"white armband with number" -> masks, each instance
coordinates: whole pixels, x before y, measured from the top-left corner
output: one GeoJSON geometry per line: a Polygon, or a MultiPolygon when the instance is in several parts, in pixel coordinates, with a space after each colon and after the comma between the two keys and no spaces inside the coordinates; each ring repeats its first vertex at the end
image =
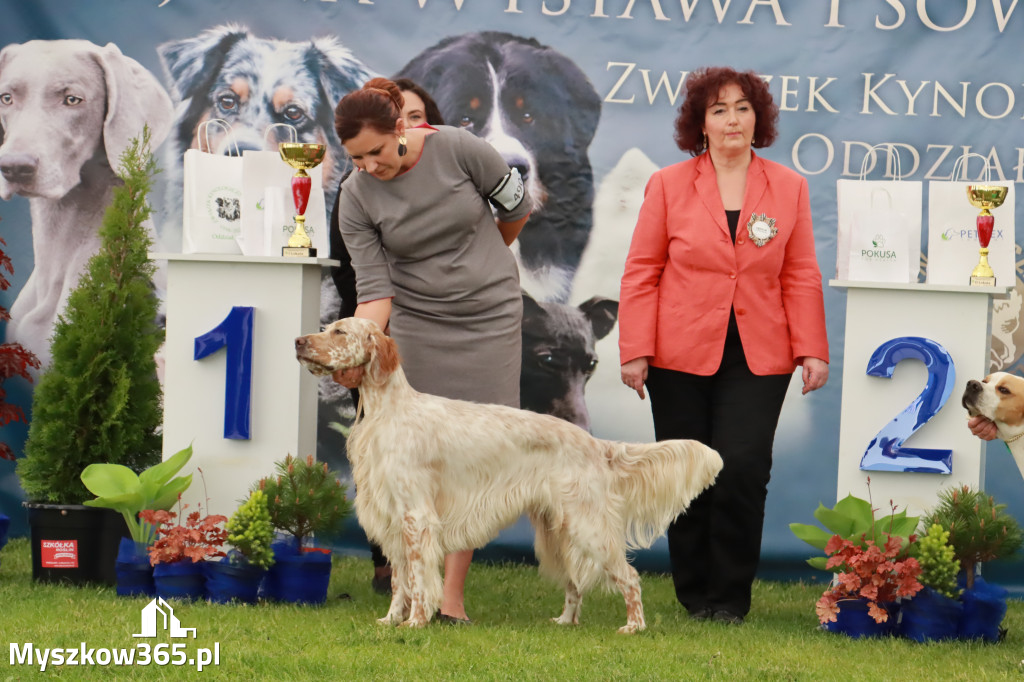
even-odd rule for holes
{"type": "Polygon", "coordinates": [[[491,202],[507,211],[513,210],[520,204],[523,199],[525,194],[523,181],[518,169],[512,168],[509,172],[498,184],[488,197],[491,202]]]}

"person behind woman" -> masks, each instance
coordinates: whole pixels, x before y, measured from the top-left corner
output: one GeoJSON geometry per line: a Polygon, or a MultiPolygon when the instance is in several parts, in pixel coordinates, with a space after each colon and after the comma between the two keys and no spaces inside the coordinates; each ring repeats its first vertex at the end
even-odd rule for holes
{"type": "MultiPolygon", "coordinates": [[[[354,316],[357,304],[356,281],[350,255],[339,230],[338,204],[341,196],[340,185],[349,177],[347,172],[340,183],[330,218],[330,258],[339,261],[339,265],[331,268],[331,276],[339,295],[341,306],[338,315],[339,319],[354,316]]],[[[419,85],[407,78],[399,78],[394,81],[403,95],[402,117],[408,127],[444,125],[444,120],[437,105],[430,95],[419,85]]],[[[372,587],[378,593],[389,594],[391,590],[390,583],[391,569],[380,547],[370,542],[371,558],[374,568],[372,587]]],[[[352,401],[358,406],[358,389],[351,389],[352,401]]]]}
{"type": "MultiPolygon", "coordinates": [[[[355,271],[358,294],[355,316],[373,320],[396,340],[410,384],[417,390],[446,397],[519,407],[522,302],[516,262],[510,248],[528,217],[532,205],[520,177],[488,143],[466,131],[448,126],[408,128],[401,116],[404,98],[395,83],[378,77],[342,99],[336,109],[336,130],[357,169],[345,182],[337,210],[339,225],[355,271]]],[[[446,556],[441,621],[469,623],[463,601],[463,586],[472,555],[472,550],[446,556]]]]}
{"type": "Polygon", "coordinates": [[[693,617],[739,625],[750,610],[751,587],[757,568],[775,430],[794,367],[803,365],[803,394],[824,386],[828,377],[828,351],[820,270],[816,261],[807,181],[792,170],[758,156],[751,147],[767,147],[775,140],[778,111],[764,81],[752,72],[716,67],[695,71],[685,79],[686,96],[674,125],[677,146],[696,158],[657,171],[649,180],[622,276],[619,309],[621,380],[643,399],[645,385],[650,394],[656,439],[696,439],[719,451],[725,464],[715,484],[696,499],[667,530],[676,596],[693,617]]]}

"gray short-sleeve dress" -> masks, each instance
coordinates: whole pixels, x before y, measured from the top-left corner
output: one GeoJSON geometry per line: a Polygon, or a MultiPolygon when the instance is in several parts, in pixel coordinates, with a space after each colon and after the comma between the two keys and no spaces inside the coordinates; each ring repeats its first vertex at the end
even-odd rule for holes
{"type": "MultiPolygon", "coordinates": [[[[522,303],[517,264],[495,223],[488,197],[510,172],[503,158],[487,142],[461,129],[438,125],[437,131],[425,137],[421,158],[410,170],[386,182],[362,172],[352,173],[344,183],[338,209],[340,230],[352,260],[360,303],[392,297],[390,332],[397,343],[410,384],[420,392],[479,402],[519,406],[522,303]]],[[[528,195],[509,211],[497,205],[498,218],[509,223],[526,216],[532,208],[528,195]]]]}

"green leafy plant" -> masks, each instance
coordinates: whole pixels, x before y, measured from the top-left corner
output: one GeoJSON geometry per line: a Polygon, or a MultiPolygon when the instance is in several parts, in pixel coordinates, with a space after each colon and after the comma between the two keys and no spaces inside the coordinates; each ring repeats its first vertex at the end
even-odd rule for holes
{"type": "Polygon", "coordinates": [[[277,475],[260,479],[253,489],[263,491],[266,495],[271,522],[275,528],[294,536],[298,547],[302,547],[307,537],[317,533],[329,533],[338,528],[341,522],[351,512],[351,504],[345,495],[346,489],[329,470],[326,463],[317,464],[311,455],[302,461],[289,455],[283,460],[275,464],[277,475]]]}
{"type": "Polygon", "coordinates": [[[146,128],[121,155],[118,173],[124,184],[113,189],[113,200],[105,215],[100,229],[101,249],[93,256],[57,322],[52,339],[52,362],[42,375],[33,396],[32,416],[24,456],[16,467],[23,488],[31,501],[79,504],[92,497],[79,477],[87,465],[97,462],[118,463],[138,472],[160,461],[162,412],[161,393],[154,356],[165,336],[157,323],[158,301],[152,290],[155,266],[146,256],[152,242],[145,224],[151,213],[147,201],[156,167],[150,148],[150,130],[146,128]]]}
{"type": "Polygon", "coordinates": [[[949,542],[949,533],[941,525],[933,523],[928,528],[927,532],[918,539],[914,552],[922,570],[920,581],[940,594],[956,600],[961,592],[957,584],[957,576],[960,570],[960,562],[956,558],[954,549],[949,542]]]}
{"type": "MultiPolygon", "coordinates": [[[[820,503],[813,515],[827,530],[808,524],[792,523],[788,526],[796,537],[827,554],[827,545],[835,535],[865,549],[869,541],[878,547],[885,546],[889,537],[898,537],[901,541],[901,551],[905,552],[911,543],[913,534],[918,525],[919,517],[908,517],[905,509],[897,512],[893,506],[891,514],[876,521],[871,502],[849,495],[830,509],[820,503]]],[[[828,556],[810,558],[807,563],[818,570],[836,570],[827,568],[828,556]]]]}
{"type": "Polygon", "coordinates": [[[1024,537],[1018,522],[1005,510],[1006,504],[996,504],[993,497],[965,485],[940,491],[939,504],[922,519],[926,526],[937,524],[949,532],[949,542],[953,547],[955,555],[966,575],[966,588],[974,588],[975,569],[978,564],[997,559],[1010,557],[1021,547],[1024,537]]]}
{"type": "Polygon", "coordinates": [[[144,520],[137,519],[137,515],[144,510],[169,510],[189,487],[192,481],[192,473],[185,476],[175,476],[189,460],[193,451],[191,445],[166,460],[147,469],[139,475],[124,465],[105,463],[92,463],[81,474],[81,479],[86,488],[97,497],[84,502],[85,505],[112,509],[122,514],[134,541],[148,545],[154,541],[154,526],[144,520]]]}
{"type": "Polygon", "coordinates": [[[253,490],[249,497],[232,515],[226,526],[228,533],[228,541],[245,559],[249,564],[262,568],[269,568],[274,562],[271,546],[274,534],[266,494],[261,490],[253,490]]]}

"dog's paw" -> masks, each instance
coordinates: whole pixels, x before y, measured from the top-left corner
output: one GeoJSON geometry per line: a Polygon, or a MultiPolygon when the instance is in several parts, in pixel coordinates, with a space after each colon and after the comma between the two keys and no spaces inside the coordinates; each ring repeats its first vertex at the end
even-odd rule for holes
{"type": "Polygon", "coordinates": [[[391,626],[396,626],[401,625],[402,621],[401,617],[394,617],[389,613],[383,617],[376,620],[379,624],[391,626]]]}
{"type": "Polygon", "coordinates": [[[579,625],[579,621],[577,617],[570,617],[563,613],[563,614],[557,617],[551,618],[552,622],[559,625],[579,625]]]}
{"type": "Polygon", "coordinates": [[[645,629],[646,627],[644,623],[627,623],[626,625],[618,629],[617,632],[620,634],[634,634],[645,629]]]}
{"type": "Polygon", "coordinates": [[[402,623],[399,627],[410,628],[422,628],[426,626],[428,622],[427,620],[410,618],[402,623]]]}

